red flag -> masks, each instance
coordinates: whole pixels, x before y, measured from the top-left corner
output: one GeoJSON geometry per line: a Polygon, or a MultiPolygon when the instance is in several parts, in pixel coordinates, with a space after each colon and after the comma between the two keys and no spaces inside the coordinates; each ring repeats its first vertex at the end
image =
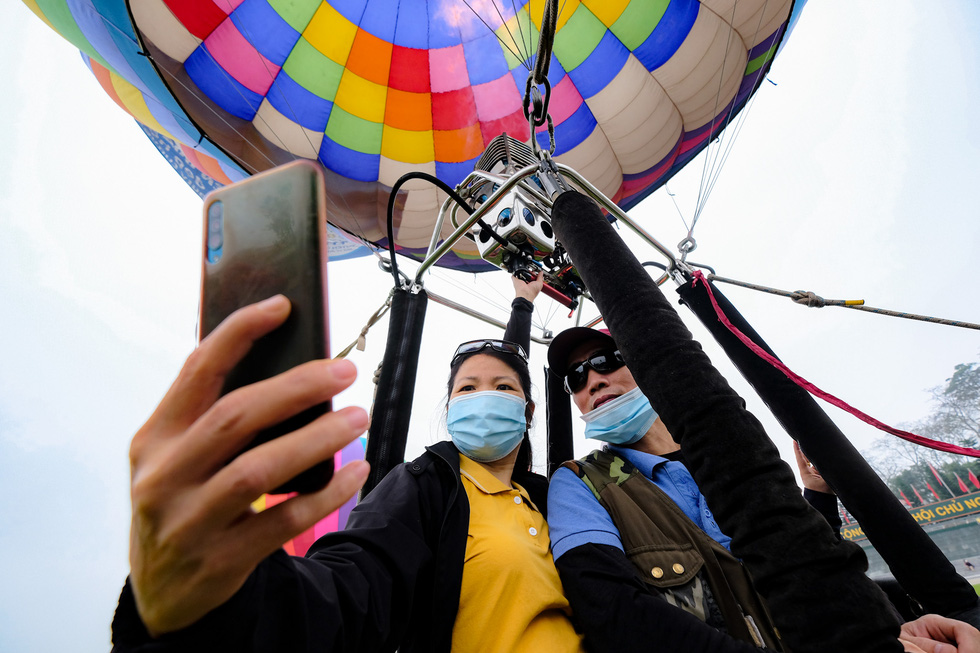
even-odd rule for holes
{"type": "MultiPolygon", "coordinates": [[[[935,468],[930,464],[932,463],[927,463],[932,473],[937,481],[938,485],[944,487],[951,497],[955,496],[943,479],[940,476],[935,468]]],[[[937,494],[937,500],[939,499],[937,494]]]]}
{"type": "Polygon", "coordinates": [[[850,520],[846,511],[841,509],[840,512],[839,510],[841,516],[842,516],[845,523],[845,524],[850,525],[850,520]]]}
{"type": "Polygon", "coordinates": [[[910,486],[917,497],[917,498],[920,503],[920,505],[924,505],[925,503],[924,499],[921,496],[914,486],[910,486]]]}
{"type": "Polygon", "coordinates": [[[903,501],[909,509],[913,506],[904,494],[904,492],[900,490],[900,494],[903,501]]]}
{"type": "Polygon", "coordinates": [[[959,485],[960,490],[964,493],[969,493],[969,489],[964,482],[958,475],[958,473],[954,473],[959,485]]]}
{"type": "Polygon", "coordinates": [[[936,492],[931,485],[927,481],[926,484],[927,488],[931,491],[937,501],[940,501],[940,498],[936,492]]]}
{"type": "Polygon", "coordinates": [[[977,489],[980,489],[980,481],[971,469],[970,471],[969,469],[968,476],[969,479],[977,489]]]}

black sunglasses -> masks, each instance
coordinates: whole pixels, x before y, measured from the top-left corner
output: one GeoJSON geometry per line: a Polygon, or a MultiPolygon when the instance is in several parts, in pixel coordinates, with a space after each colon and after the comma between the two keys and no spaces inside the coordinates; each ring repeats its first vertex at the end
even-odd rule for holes
{"type": "Polygon", "coordinates": [[[501,353],[513,355],[519,357],[525,365],[528,363],[528,357],[523,347],[519,344],[502,340],[484,339],[466,342],[459,345],[451,361],[450,367],[454,367],[461,356],[474,354],[488,348],[501,353]]]}
{"type": "Polygon", "coordinates": [[[597,353],[570,368],[564,377],[564,388],[568,394],[573,394],[581,390],[586,385],[590,368],[601,374],[605,374],[622,368],[626,364],[619,350],[604,350],[597,353]]]}

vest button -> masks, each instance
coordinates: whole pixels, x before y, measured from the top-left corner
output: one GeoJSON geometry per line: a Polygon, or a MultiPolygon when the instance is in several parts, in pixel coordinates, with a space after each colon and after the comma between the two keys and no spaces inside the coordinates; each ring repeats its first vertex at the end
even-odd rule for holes
{"type": "Polygon", "coordinates": [[[659,567],[653,567],[651,571],[651,574],[653,577],[658,579],[663,577],[664,573],[663,569],[659,567]]]}
{"type": "Polygon", "coordinates": [[[683,574],[685,570],[684,566],[679,563],[675,563],[674,565],[673,563],[672,569],[675,573],[679,575],[683,574]]]}
{"type": "Polygon", "coordinates": [[[532,536],[536,536],[538,533],[537,529],[534,527],[530,527],[529,530],[529,534],[532,536]]]}

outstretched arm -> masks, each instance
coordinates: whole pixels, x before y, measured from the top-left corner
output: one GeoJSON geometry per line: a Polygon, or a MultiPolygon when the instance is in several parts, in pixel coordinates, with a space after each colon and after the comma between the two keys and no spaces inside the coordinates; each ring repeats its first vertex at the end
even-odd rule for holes
{"type": "MultiPolygon", "coordinates": [[[[291,310],[285,297],[276,297],[235,312],[191,354],[170,390],[134,438],[131,446],[132,486],[131,573],[112,627],[117,650],[137,650],[152,637],[162,637],[157,645],[185,651],[184,644],[212,639],[236,650],[246,650],[263,637],[292,642],[312,638],[350,643],[357,632],[375,632],[366,639],[375,645],[389,635],[387,626],[370,620],[394,602],[384,587],[410,587],[428,552],[415,531],[416,515],[400,521],[379,510],[372,527],[396,534],[403,542],[402,566],[378,559],[357,535],[348,537],[340,551],[317,561],[287,557],[279,547],[348,500],[364,482],[369,466],[363,461],[352,462],[336,472],[330,483],[318,492],[299,495],[258,514],[250,508],[254,500],[315,463],[327,459],[364,430],[369,419],[363,409],[351,407],[326,414],[301,429],[236,456],[256,431],[329,399],[352,383],[356,373],[349,361],[310,361],[275,377],[219,397],[225,376],[256,340],[282,324],[291,310]],[[356,597],[356,606],[372,613],[362,615],[343,602],[343,596],[356,597]],[[312,612],[326,618],[308,619],[312,612]]],[[[399,492],[408,514],[413,508],[412,496],[399,492]]]]}
{"type": "Polygon", "coordinates": [[[526,352],[530,352],[530,344],[531,320],[534,307],[533,303],[543,287],[544,281],[544,275],[538,271],[536,278],[530,282],[525,282],[515,277],[511,277],[515,292],[515,298],[512,302],[512,311],[504,334],[503,339],[520,344],[526,352]]]}

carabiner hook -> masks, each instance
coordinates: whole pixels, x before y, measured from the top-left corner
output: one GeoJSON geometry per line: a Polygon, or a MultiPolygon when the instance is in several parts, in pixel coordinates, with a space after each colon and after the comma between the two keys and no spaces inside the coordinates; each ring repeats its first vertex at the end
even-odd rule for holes
{"type": "Polygon", "coordinates": [[[550,103],[551,86],[549,80],[545,77],[542,82],[545,89],[543,97],[537,85],[533,84],[533,75],[529,75],[527,82],[523,105],[524,117],[530,121],[533,115],[533,127],[539,127],[544,125],[547,121],[549,103],[550,103]]]}
{"type": "Polygon", "coordinates": [[[688,235],[677,244],[678,249],[681,254],[681,259],[682,261],[686,260],[687,255],[697,249],[697,245],[696,241],[692,236],[688,235]]]}

